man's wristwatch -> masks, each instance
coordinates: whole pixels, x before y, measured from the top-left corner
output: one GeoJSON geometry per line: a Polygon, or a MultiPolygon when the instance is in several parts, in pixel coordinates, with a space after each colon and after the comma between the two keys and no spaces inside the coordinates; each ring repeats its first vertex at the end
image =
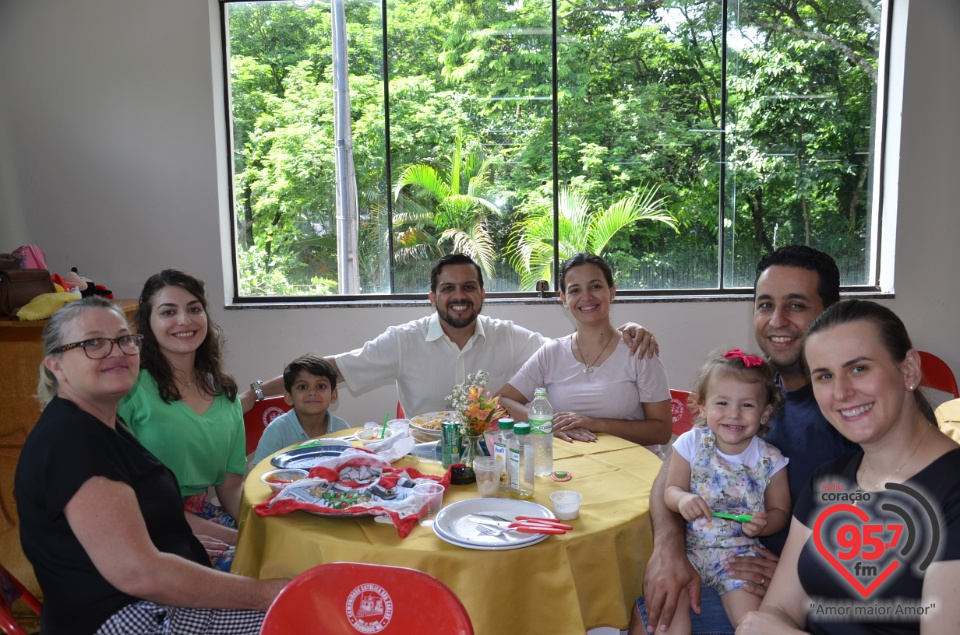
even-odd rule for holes
{"type": "Polygon", "coordinates": [[[264,400],[265,396],[262,389],[262,381],[257,380],[250,384],[250,388],[255,392],[257,402],[264,400]]]}

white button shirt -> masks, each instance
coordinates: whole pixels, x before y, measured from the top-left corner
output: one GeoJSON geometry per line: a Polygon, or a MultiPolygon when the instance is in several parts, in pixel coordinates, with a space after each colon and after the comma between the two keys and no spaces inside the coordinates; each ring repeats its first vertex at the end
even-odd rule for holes
{"type": "Polygon", "coordinates": [[[437,313],[405,324],[390,327],[382,334],[358,349],[334,357],[348,388],[354,392],[365,392],[395,380],[400,402],[407,417],[451,408],[447,400],[455,384],[464,382],[467,375],[483,369],[488,376],[486,388],[492,393],[497,392],[548,339],[506,320],[500,320],[481,315],[477,318],[475,331],[462,350],[443,332],[437,313]]]}

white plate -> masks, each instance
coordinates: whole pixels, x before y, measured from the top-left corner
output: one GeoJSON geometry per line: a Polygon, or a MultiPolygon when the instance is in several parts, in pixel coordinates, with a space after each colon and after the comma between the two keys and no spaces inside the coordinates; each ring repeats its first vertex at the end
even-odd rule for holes
{"type": "Polygon", "coordinates": [[[271,464],[278,468],[293,468],[309,470],[316,465],[319,460],[331,456],[338,456],[351,445],[342,442],[330,443],[325,440],[315,440],[277,455],[271,459],[271,464]]]}
{"type": "Polygon", "coordinates": [[[456,413],[452,411],[438,411],[421,414],[413,417],[409,420],[414,435],[416,439],[422,442],[427,442],[439,439],[441,435],[441,428],[424,427],[426,423],[431,423],[436,420],[454,420],[456,417],[456,413]]]}
{"type": "MultiPolygon", "coordinates": [[[[548,518],[554,518],[554,514],[548,509],[534,502],[513,499],[491,498],[479,498],[466,500],[451,504],[440,511],[433,525],[435,532],[442,540],[461,547],[484,550],[501,550],[516,549],[538,543],[547,538],[549,534],[537,534],[509,531],[497,536],[483,534],[477,530],[476,523],[469,519],[471,515],[495,514],[509,520],[521,515],[548,518]]],[[[492,517],[490,522],[498,522],[492,517]]]]}

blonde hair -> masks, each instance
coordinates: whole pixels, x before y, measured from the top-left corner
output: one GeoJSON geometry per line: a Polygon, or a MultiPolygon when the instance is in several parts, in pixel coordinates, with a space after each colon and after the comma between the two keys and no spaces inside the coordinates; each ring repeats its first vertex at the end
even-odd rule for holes
{"type": "MultiPolygon", "coordinates": [[[[774,417],[783,404],[783,394],[777,383],[774,371],[770,363],[756,356],[742,354],[726,356],[734,351],[716,349],[706,360],[694,379],[688,405],[693,411],[698,411],[705,404],[707,388],[711,379],[719,374],[731,376],[744,383],[757,383],[763,385],[765,402],[762,407],[772,405],[773,409],[769,418],[761,426],[758,433],[761,437],[768,432],[770,419],[774,417]],[[759,365],[747,365],[746,358],[762,360],[759,365]]],[[[706,427],[706,422],[699,414],[695,425],[706,427]]]]}
{"type": "Polygon", "coordinates": [[[127,325],[125,313],[116,305],[101,296],[90,296],[68,303],[52,315],[42,332],[42,339],[44,350],[44,358],[39,365],[39,378],[36,397],[42,409],[58,394],[59,387],[57,378],[46,366],[46,358],[54,356],[58,357],[63,354],[58,349],[64,345],[64,335],[70,323],[82,313],[88,309],[95,308],[103,308],[113,311],[127,325]]]}

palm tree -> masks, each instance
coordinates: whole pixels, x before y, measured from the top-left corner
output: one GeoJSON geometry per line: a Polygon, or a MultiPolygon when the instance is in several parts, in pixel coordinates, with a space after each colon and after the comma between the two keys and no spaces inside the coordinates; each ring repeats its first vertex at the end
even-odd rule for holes
{"type": "MultiPolygon", "coordinates": [[[[559,198],[558,243],[557,254],[562,261],[582,251],[602,256],[608,242],[621,230],[639,221],[656,221],[677,230],[677,220],[664,210],[664,198],[655,198],[657,186],[641,187],[634,195],[617,201],[602,211],[590,211],[585,198],[565,187],[561,188],[559,198]]],[[[521,276],[521,290],[532,290],[540,279],[551,280],[554,262],[553,212],[549,208],[526,217],[515,226],[508,248],[511,264],[521,276]]]]}
{"type": "Polygon", "coordinates": [[[445,172],[426,164],[409,165],[403,169],[394,187],[394,195],[398,211],[394,214],[395,244],[395,258],[398,264],[418,260],[431,259],[444,253],[443,243],[450,241],[454,251],[469,255],[477,262],[486,277],[493,278],[496,255],[494,243],[487,226],[487,218],[490,213],[499,214],[499,208],[489,199],[490,185],[488,179],[489,163],[478,146],[465,153],[463,139],[459,130],[455,138],[454,152],[449,159],[449,171],[445,172]]]}

